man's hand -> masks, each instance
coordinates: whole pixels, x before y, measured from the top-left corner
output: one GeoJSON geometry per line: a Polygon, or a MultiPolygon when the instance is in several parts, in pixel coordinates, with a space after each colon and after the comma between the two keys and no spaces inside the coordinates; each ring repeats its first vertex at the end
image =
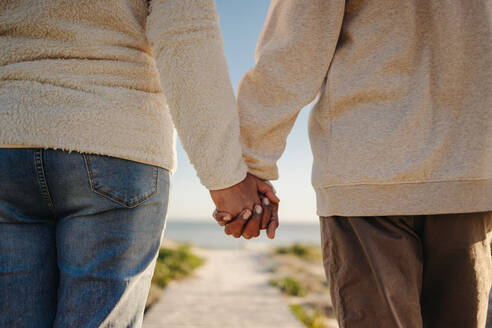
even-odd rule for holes
{"type": "Polygon", "coordinates": [[[269,238],[273,238],[278,224],[278,204],[279,200],[276,196],[273,187],[268,183],[248,173],[246,178],[241,182],[229,188],[210,192],[217,209],[214,213],[214,217],[221,226],[225,226],[225,233],[238,238],[242,235],[247,239],[259,236],[260,229],[267,229],[267,234],[269,238]]]}
{"type": "Polygon", "coordinates": [[[232,217],[236,217],[243,209],[248,209],[252,212],[255,205],[260,203],[255,177],[248,173],[245,179],[239,183],[226,189],[216,190],[211,190],[210,194],[218,212],[228,212],[232,217]]]}
{"type": "Polygon", "coordinates": [[[226,212],[220,212],[216,210],[213,215],[216,220],[220,226],[225,226],[225,233],[228,235],[232,235],[236,238],[241,237],[244,225],[247,223],[252,214],[249,209],[244,209],[236,218],[232,219],[230,214],[226,212]]]}
{"type": "Polygon", "coordinates": [[[267,237],[274,240],[276,230],[279,226],[278,213],[278,204],[269,202],[268,198],[264,197],[263,200],[263,214],[261,217],[261,223],[259,214],[262,214],[257,212],[257,216],[253,215],[249,209],[243,210],[236,218],[232,218],[230,214],[226,212],[220,212],[216,210],[213,214],[213,216],[220,226],[225,226],[224,230],[227,235],[231,235],[238,239],[242,236],[247,239],[259,236],[259,231],[266,229],[267,237]]]}
{"type": "Polygon", "coordinates": [[[275,194],[273,187],[266,182],[248,173],[245,179],[239,183],[231,187],[225,189],[209,191],[216,206],[217,212],[228,212],[232,217],[236,217],[243,209],[249,209],[252,213],[255,205],[260,205],[260,195],[263,194],[273,203],[278,203],[279,201],[275,194]]]}
{"type": "Polygon", "coordinates": [[[268,238],[273,239],[275,238],[275,234],[276,230],[279,226],[278,209],[278,203],[272,203],[272,215],[270,220],[267,225],[266,229],[268,238]]]}

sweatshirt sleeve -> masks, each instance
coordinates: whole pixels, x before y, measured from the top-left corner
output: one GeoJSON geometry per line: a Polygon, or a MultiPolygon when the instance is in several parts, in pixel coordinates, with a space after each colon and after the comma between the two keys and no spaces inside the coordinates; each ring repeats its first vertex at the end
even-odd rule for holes
{"type": "Polygon", "coordinates": [[[276,162],[284,151],[287,137],[300,110],[314,100],[321,88],[333,57],[341,28],[345,4],[345,0],[272,0],[264,28],[260,36],[255,54],[256,64],[241,80],[238,91],[238,96],[241,138],[243,149],[243,156],[251,173],[261,178],[271,180],[279,178],[276,162]]]}
{"type": "Polygon", "coordinates": [[[242,158],[239,137],[239,126],[237,104],[229,77],[228,69],[223,47],[223,41],[218,22],[218,17],[214,0],[152,0],[150,4],[149,14],[146,26],[147,34],[160,75],[161,82],[175,126],[182,144],[198,174],[202,184],[211,190],[227,188],[243,180],[247,172],[247,168],[242,158]]]}

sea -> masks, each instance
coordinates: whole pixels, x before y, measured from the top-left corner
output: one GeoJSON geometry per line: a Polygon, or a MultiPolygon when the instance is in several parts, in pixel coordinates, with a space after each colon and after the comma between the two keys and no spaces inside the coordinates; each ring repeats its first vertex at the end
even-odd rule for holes
{"type": "Polygon", "coordinates": [[[276,232],[275,239],[271,240],[266,236],[266,232],[263,230],[258,238],[247,240],[243,238],[237,239],[224,233],[224,228],[218,225],[215,221],[207,222],[205,220],[187,221],[175,219],[171,219],[166,222],[166,227],[164,236],[165,240],[170,240],[181,243],[188,243],[199,247],[217,249],[240,248],[259,246],[259,247],[268,246],[288,246],[297,243],[320,245],[320,231],[319,224],[287,223],[281,223],[276,232]]]}

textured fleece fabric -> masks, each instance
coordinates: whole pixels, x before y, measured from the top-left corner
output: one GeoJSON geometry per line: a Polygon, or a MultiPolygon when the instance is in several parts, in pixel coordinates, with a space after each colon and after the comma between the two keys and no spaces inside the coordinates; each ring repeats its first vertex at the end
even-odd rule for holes
{"type": "Polygon", "coordinates": [[[247,169],[241,157],[237,105],[229,78],[214,0],[152,0],[149,8],[146,0],[52,0],[48,1],[26,0],[0,1],[0,147],[43,147],[108,155],[155,165],[173,171],[175,167],[174,124],[184,147],[197,171],[202,183],[210,189],[221,189],[235,184],[245,177],[247,169]]]}
{"type": "Polygon", "coordinates": [[[242,79],[238,92],[242,141],[244,145],[244,157],[251,172],[265,179],[277,179],[276,162],[284,150],[287,136],[300,110],[316,98],[309,122],[309,131],[314,158],[312,181],[317,194],[319,216],[343,215],[351,216],[406,215],[476,212],[492,210],[492,2],[479,0],[444,1],[440,0],[309,0],[273,0],[257,47],[256,64],[242,79]]]}

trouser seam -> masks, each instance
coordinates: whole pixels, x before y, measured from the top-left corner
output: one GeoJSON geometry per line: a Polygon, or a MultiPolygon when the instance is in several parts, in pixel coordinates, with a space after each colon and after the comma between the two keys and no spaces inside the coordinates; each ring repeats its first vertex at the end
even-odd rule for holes
{"type": "MultiPolygon", "coordinates": [[[[335,249],[332,244],[332,241],[327,231],[329,228],[326,222],[321,222],[324,226],[322,233],[326,235],[324,236],[326,245],[322,246],[327,248],[326,249],[327,264],[328,268],[327,269],[325,265],[325,270],[326,274],[329,278],[330,290],[334,286],[339,286],[338,280],[339,276],[337,273],[339,269],[337,259],[336,261],[335,249]]],[[[335,309],[336,307],[336,315],[340,328],[346,328],[345,317],[345,302],[341,294],[339,288],[331,294],[336,298],[331,300],[335,309]]],[[[337,220],[337,217],[321,217],[322,219],[327,220],[337,220]]]]}
{"type": "Polygon", "coordinates": [[[49,209],[56,218],[56,215],[54,206],[47,182],[43,162],[43,149],[39,149],[35,151],[35,164],[37,180],[40,188],[41,195],[46,203],[49,209]]]}
{"type": "MultiPolygon", "coordinates": [[[[394,307],[393,302],[389,299],[384,287],[384,283],[380,281],[378,273],[374,265],[373,258],[369,254],[367,250],[366,246],[361,238],[360,232],[354,227],[353,220],[350,224],[353,232],[361,248],[375,281],[375,284],[391,313],[391,319],[393,320],[397,327],[404,327],[399,317],[397,312],[394,307]]],[[[362,220],[370,220],[367,218],[362,218],[362,220]]]]}

